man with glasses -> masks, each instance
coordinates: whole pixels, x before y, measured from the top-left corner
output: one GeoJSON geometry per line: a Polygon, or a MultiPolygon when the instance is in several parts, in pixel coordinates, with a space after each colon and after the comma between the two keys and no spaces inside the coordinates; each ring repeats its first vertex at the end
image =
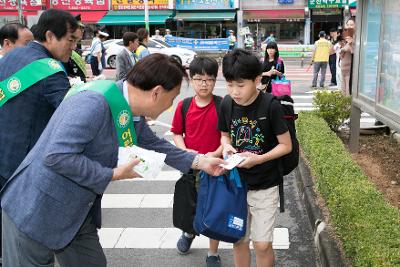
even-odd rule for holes
{"type": "MultiPolygon", "coordinates": [[[[222,151],[220,144],[221,135],[217,128],[218,120],[217,111],[222,98],[218,96],[213,95],[216,79],[218,72],[218,64],[215,59],[204,57],[196,57],[190,64],[189,69],[191,84],[195,92],[195,96],[186,99],[178,103],[173,119],[171,131],[174,134],[173,139],[177,147],[185,150],[208,155],[215,157],[221,157],[222,151]]],[[[206,266],[211,267],[217,267],[221,266],[221,261],[218,252],[219,241],[210,239],[209,251],[206,258],[206,266]]],[[[178,253],[183,254],[187,254],[195,237],[195,231],[193,230],[189,232],[183,232],[177,244],[178,253]]],[[[183,175],[181,179],[188,179],[194,186],[198,171],[192,171],[191,173],[183,175]]]]}

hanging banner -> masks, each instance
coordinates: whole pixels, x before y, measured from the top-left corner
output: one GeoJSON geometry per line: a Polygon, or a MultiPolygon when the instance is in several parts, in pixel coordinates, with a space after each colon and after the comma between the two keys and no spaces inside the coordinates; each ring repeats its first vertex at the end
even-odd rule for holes
{"type": "Polygon", "coordinates": [[[177,47],[186,48],[190,50],[199,51],[213,51],[228,50],[229,48],[229,38],[224,38],[202,39],[187,38],[177,37],[167,37],[165,41],[170,45],[174,47],[177,47]]]}
{"type": "MultiPolygon", "coordinates": [[[[42,1],[40,0],[21,0],[22,11],[23,10],[27,11],[30,10],[41,10],[42,6],[42,1]]],[[[0,10],[18,10],[18,1],[20,0],[0,0],[0,10]]]]}
{"type": "Polygon", "coordinates": [[[222,9],[234,9],[235,7],[235,0],[176,0],[176,10],[203,10],[222,9]]]}
{"type": "Polygon", "coordinates": [[[99,10],[108,10],[108,6],[109,0],[50,0],[52,4],[52,8],[66,10],[92,10],[90,11],[99,10]]]}
{"type": "Polygon", "coordinates": [[[308,0],[308,6],[310,9],[313,8],[342,8],[346,5],[348,5],[348,0],[308,0]]]}
{"type": "MultiPolygon", "coordinates": [[[[115,10],[143,10],[145,9],[144,2],[143,0],[112,0],[112,9],[115,10]]],[[[163,10],[168,9],[168,0],[148,0],[148,4],[149,10],[163,10]]]]}

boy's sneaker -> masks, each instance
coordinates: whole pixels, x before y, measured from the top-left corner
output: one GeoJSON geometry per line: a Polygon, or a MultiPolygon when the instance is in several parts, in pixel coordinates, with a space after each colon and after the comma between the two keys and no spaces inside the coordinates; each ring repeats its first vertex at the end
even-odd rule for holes
{"type": "Polygon", "coordinates": [[[219,255],[215,256],[207,256],[206,259],[206,267],[219,267],[221,266],[221,262],[220,257],[219,255]]]}
{"type": "Polygon", "coordinates": [[[195,235],[192,237],[187,237],[184,232],[181,236],[177,243],[177,247],[178,253],[182,254],[186,254],[188,253],[192,243],[195,237],[195,235]]]}

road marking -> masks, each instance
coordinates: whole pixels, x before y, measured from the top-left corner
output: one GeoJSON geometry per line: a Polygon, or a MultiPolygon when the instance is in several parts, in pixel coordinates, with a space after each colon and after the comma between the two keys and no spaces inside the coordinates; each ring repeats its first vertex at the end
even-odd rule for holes
{"type": "MultiPolygon", "coordinates": [[[[176,249],[176,244],[182,232],[180,229],[174,228],[101,228],[99,231],[100,242],[103,248],[128,248],[161,249],[176,249]]],[[[290,242],[289,239],[289,232],[287,228],[275,228],[274,230],[273,249],[289,249],[290,242]]],[[[200,249],[209,249],[209,239],[204,236],[199,236],[194,239],[191,248],[200,249]]],[[[232,243],[220,242],[219,249],[232,249],[232,243]]]]}
{"type": "Polygon", "coordinates": [[[102,208],[172,208],[173,204],[173,194],[104,194],[102,198],[102,208]]]}
{"type": "MultiPolygon", "coordinates": [[[[157,177],[145,179],[143,178],[137,178],[122,180],[118,181],[114,181],[111,183],[124,183],[129,182],[127,183],[144,182],[164,181],[177,181],[182,175],[180,171],[176,170],[172,170],[168,171],[161,171],[159,175],[157,177]]],[[[174,146],[173,142],[172,140],[172,143],[174,146]]]]}

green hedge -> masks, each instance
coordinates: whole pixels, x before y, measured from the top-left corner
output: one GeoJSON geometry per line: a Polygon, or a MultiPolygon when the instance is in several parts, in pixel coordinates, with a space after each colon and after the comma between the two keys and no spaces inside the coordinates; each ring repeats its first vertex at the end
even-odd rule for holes
{"type": "MultiPolygon", "coordinates": [[[[354,162],[341,141],[330,129],[324,120],[311,112],[301,112],[297,121],[298,139],[306,157],[310,163],[312,175],[316,178],[316,188],[325,200],[331,216],[332,223],[337,234],[342,240],[346,256],[351,260],[353,266],[400,266],[400,211],[388,204],[374,186],[363,173],[359,166],[354,162]]],[[[396,169],[400,166],[392,166],[396,169]]]]}

